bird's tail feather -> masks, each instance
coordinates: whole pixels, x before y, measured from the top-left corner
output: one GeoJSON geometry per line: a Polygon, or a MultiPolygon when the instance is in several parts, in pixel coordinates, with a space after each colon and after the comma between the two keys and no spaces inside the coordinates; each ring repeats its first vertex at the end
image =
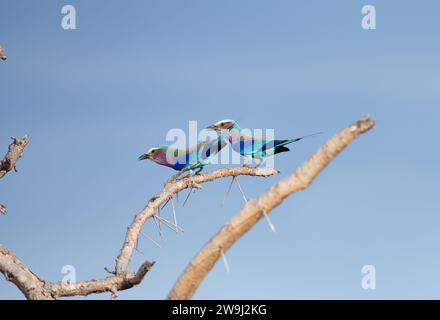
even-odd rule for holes
{"type": "Polygon", "coordinates": [[[306,138],[311,137],[315,135],[321,134],[323,132],[320,132],[316,133],[293,139],[280,140],[276,140],[274,141],[275,145],[275,150],[274,154],[290,151],[290,149],[286,147],[284,147],[288,144],[299,141],[306,138]]]}
{"type": "Polygon", "coordinates": [[[316,133],[310,134],[308,135],[293,139],[283,140],[280,146],[282,146],[295,142],[317,135],[324,133],[322,132],[318,132],[316,133]]]}
{"type": "Polygon", "coordinates": [[[281,147],[277,147],[274,152],[274,154],[276,154],[289,151],[291,150],[289,148],[284,146],[279,146],[281,147]]]}

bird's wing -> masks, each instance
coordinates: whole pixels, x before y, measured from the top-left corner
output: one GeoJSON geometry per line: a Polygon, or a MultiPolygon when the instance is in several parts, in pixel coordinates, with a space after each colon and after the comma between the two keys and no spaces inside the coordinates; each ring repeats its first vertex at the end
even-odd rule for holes
{"type": "Polygon", "coordinates": [[[207,141],[200,142],[196,145],[183,149],[175,149],[171,151],[172,153],[171,157],[173,162],[173,166],[178,170],[180,170],[199,161],[201,165],[195,165],[194,169],[204,165],[206,161],[219,152],[227,143],[219,138],[207,141]]]}
{"type": "Polygon", "coordinates": [[[247,141],[260,141],[264,140],[262,138],[258,138],[253,136],[250,136],[242,134],[240,137],[240,140],[247,141]]]}
{"type": "Polygon", "coordinates": [[[185,167],[192,164],[193,162],[197,161],[197,150],[195,146],[184,149],[175,149],[173,154],[175,166],[176,165],[180,167],[185,167]]]}
{"type": "Polygon", "coordinates": [[[218,138],[202,142],[197,145],[199,161],[203,162],[204,161],[209,159],[213,157],[221,151],[222,148],[226,146],[227,142],[219,137],[218,138]]]}
{"type": "Polygon", "coordinates": [[[265,142],[263,139],[250,136],[242,135],[241,137],[240,135],[240,140],[238,140],[232,145],[233,149],[243,155],[251,155],[260,150],[265,142]]]}
{"type": "Polygon", "coordinates": [[[255,155],[264,156],[268,153],[270,153],[276,149],[294,141],[295,140],[267,140],[250,136],[241,136],[239,141],[237,141],[233,147],[237,152],[239,148],[240,154],[245,155],[255,155]]]}

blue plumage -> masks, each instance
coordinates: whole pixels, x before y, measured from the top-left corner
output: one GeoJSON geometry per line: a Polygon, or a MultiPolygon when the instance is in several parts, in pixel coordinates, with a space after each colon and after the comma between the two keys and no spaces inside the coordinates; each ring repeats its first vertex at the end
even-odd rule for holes
{"type": "Polygon", "coordinates": [[[228,140],[233,150],[239,153],[243,156],[258,159],[262,161],[267,157],[280,153],[289,151],[290,150],[286,145],[303,139],[304,137],[293,139],[286,139],[282,140],[278,139],[274,140],[267,140],[245,135],[239,125],[234,120],[226,119],[227,120],[222,120],[207,128],[217,131],[222,139],[228,140]]]}

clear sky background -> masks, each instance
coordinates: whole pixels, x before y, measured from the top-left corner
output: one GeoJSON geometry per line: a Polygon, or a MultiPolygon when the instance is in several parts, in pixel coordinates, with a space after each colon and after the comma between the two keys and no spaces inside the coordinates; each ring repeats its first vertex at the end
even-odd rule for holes
{"type": "MultiPolygon", "coordinates": [[[[300,165],[332,134],[364,114],[372,114],[378,127],[353,143],[317,179],[310,188],[289,198],[270,215],[278,230],[274,235],[263,220],[227,253],[231,271],[228,275],[220,261],[195,294],[196,299],[287,299],[308,298],[325,299],[440,298],[440,230],[438,124],[440,116],[439,1],[269,1],[251,0],[193,1],[32,1],[0,0],[0,43],[10,59],[0,64],[0,153],[5,152],[12,135],[30,134],[30,143],[18,165],[19,173],[12,172],[0,181],[0,201],[8,205],[9,214],[0,218],[0,241],[47,281],[61,281],[63,265],[74,265],[78,280],[107,276],[103,267],[113,267],[128,225],[153,194],[157,193],[173,171],[136,158],[152,145],[164,142],[168,128],[187,129],[189,120],[197,120],[201,128],[224,118],[234,118],[245,128],[274,128],[277,138],[291,138],[321,130],[325,134],[296,144],[291,152],[278,155],[275,164],[283,173],[270,179],[242,178],[241,183],[249,197],[256,196],[300,165]],[[377,30],[367,32],[360,27],[362,5],[375,4],[377,12],[377,30]],[[61,27],[61,8],[65,3],[76,6],[78,30],[65,31],[61,27]],[[368,264],[376,266],[377,290],[363,291],[361,267],[368,264]]],[[[213,182],[190,198],[188,206],[178,208],[178,218],[186,233],[178,235],[169,230],[161,249],[142,238],[130,268],[135,269],[147,258],[158,262],[139,287],[120,293],[120,299],[163,299],[198,249],[244,204],[236,188],[223,208],[220,204],[230,179],[213,182]]],[[[22,293],[0,277],[0,298],[22,299],[22,293]]],[[[144,231],[157,237],[150,221],[144,231]]],[[[108,299],[109,294],[88,297],[108,299]]]]}

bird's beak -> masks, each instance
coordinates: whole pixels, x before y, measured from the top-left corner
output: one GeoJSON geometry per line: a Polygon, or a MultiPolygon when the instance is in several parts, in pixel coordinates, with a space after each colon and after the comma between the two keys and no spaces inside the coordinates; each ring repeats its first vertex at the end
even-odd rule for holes
{"type": "Polygon", "coordinates": [[[150,155],[148,154],[143,154],[137,159],[139,160],[143,160],[150,159],[150,155]]]}
{"type": "Polygon", "coordinates": [[[205,128],[207,129],[216,131],[215,130],[217,129],[216,125],[212,125],[207,127],[205,128]]]}

